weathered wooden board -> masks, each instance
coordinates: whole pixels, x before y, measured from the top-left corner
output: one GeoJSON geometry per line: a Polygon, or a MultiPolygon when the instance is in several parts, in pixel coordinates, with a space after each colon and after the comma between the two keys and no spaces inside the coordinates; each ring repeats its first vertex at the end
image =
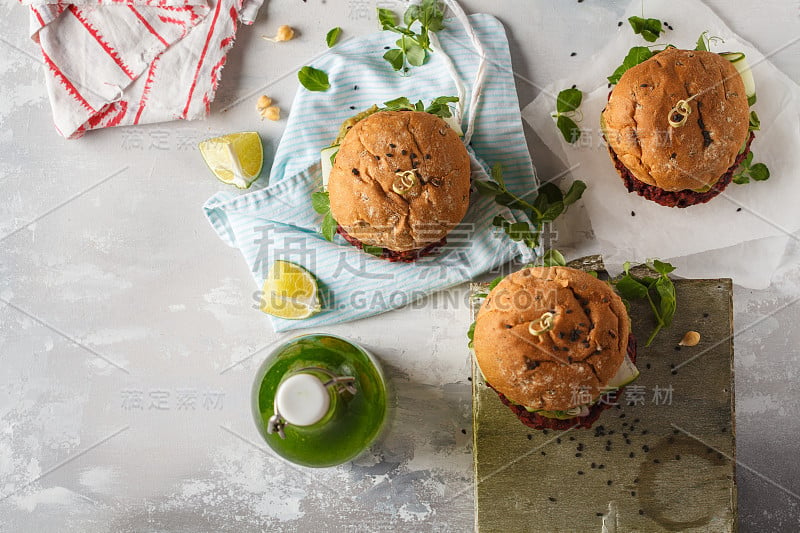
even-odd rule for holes
{"type": "MultiPolygon", "coordinates": [[[[473,390],[476,532],[574,532],[693,531],[725,532],[737,530],[733,380],[732,285],[729,279],[710,280],[676,280],[678,308],[672,327],[660,333],[650,347],[642,346],[652,327],[652,316],[646,302],[632,302],[633,330],[639,342],[638,361],[641,377],[617,398],[620,405],[605,411],[591,430],[575,429],[563,432],[531,430],[519,422],[485,383],[473,364],[473,390]],[[703,338],[698,346],[675,348],[687,330],[698,330],[703,338]],[[678,366],[695,355],[699,357],[684,366],[678,366]]],[[[486,291],[486,284],[473,284],[473,294],[486,291]]],[[[474,303],[473,315],[481,303],[474,303]]]]}

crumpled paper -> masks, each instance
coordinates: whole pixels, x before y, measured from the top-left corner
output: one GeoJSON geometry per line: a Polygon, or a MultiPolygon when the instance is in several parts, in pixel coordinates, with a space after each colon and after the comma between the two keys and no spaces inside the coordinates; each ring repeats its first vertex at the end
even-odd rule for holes
{"type": "Polygon", "coordinates": [[[626,190],[609,157],[599,124],[599,117],[608,96],[607,77],[616,69],[632,46],[650,45],[634,33],[627,22],[629,15],[642,16],[642,4],[633,1],[621,20],[625,21],[606,47],[592,56],[583,69],[576,69],[576,77],[549,85],[523,112],[523,116],[544,142],[572,171],[574,177],[586,181],[588,188],[583,198],[600,251],[610,272],[618,274],[624,261],[641,262],[654,257],[668,260],[680,268],[676,273],[686,277],[732,277],[737,284],[751,288],[765,288],[781,262],[788,243],[800,229],[800,179],[800,87],[776,68],[765,55],[736,35],[706,6],[697,0],[654,0],[644,4],[644,16],[667,21],[675,28],[664,32],[656,43],[670,43],[682,48],[693,49],[701,32],[722,38],[725,42],[712,44],[711,51],[739,51],[745,53],[755,78],[757,101],[753,108],[759,115],[761,126],[752,145],[755,162],[765,162],[771,171],[770,180],[742,185],[732,184],[720,195],[708,203],[683,209],[663,207],[626,190]],[[573,84],[583,91],[581,137],[575,145],[566,144],[551,118],[557,93],[573,84]]]}

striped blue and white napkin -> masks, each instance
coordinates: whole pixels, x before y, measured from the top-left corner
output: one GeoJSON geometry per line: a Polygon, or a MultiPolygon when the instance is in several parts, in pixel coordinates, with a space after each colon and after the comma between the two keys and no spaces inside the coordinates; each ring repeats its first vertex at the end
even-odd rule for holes
{"type": "MultiPolygon", "coordinates": [[[[499,208],[492,199],[472,194],[471,204],[462,225],[447,236],[447,244],[435,255],[424,257],[414,263],[392,263],[359,251],[337,235],[334,243],[328,242],[318,232],[322,218],[311,208],[310,195],[321,187],[320,150],[332,142],[342,122],[362,109],[402,96],[427,103],[437,96],[458,94],[448,61],[449,56],[467,93],[464,102],[469,102],[480,59],[462,26],[454,19],[448,19],[446,28],[437,33],[441,46],[423,67],[414,67],[407,77],[394,72],[382,57],[385,47],[393,44],[395,36],[386,31],[342,42],[312,64],[328,73],[332,88],[325,92],[310,92],[300,86],[294,101],[286,129],[276,153],[267,188],[240,195],[222,191],[208,200],[204,207],[208,219],[221,238],[232,247],[239,248],[260,288],[272,261],[282,259],[302,265],[318,277],[323,297],[323,311],[307,319],[295,322],[271,317],[276,332],[334,324],[378,314],[463,282],[506,263],[523,252],[522,247],[494,229],[491,223],[499,208]]],[[[474,133],[468,150],[480,164],[473,167],[473,179],[485,179],[488,166],[501,161],[507,187],[520,196],[531,192],[537,183],[523,131],[507,39],[502,24],[493,17],[481,14],[468,17],[486,52],[486,76],[478,109],[464,109],[465,121],[474,113],[474,133]]]]}

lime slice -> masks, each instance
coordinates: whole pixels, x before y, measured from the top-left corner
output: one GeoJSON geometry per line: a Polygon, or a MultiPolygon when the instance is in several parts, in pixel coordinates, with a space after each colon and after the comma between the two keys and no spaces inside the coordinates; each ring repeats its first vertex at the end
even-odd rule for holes
{"type": "Polygon", "coordinates": [[[245,132],[241,133],[235,133],[202,141],[198,146],[201,153],[207,165],[217,178],[224,183],[234,185],[242,190],[248,188],[260,174],[263,163],[263,149],[260,137],[257,132],[245,132]]]}
{"type": "Polygon", "coordinates": [[[321,308],[318,293],[318,286],[315,278],[310,272],[298,265],[287,261],[277,260],[271,266],[264,283],[261,310],[268,314],[286,319],[305,319],[318,312],[321,308]]]}

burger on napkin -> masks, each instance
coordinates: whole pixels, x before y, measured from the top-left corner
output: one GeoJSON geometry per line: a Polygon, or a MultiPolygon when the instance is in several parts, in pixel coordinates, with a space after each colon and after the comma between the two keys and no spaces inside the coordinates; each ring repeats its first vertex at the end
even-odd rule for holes
{"type": "Polygon", "coordinates": [[[722,192],[731,181],[736,170],[747,156],[754,136],[751,129],[748,93],[755,91],[746,89],[745,82],[752,86],[752,77],[748,69],[738,72],[736,62],[742,54],[720,54],[699,50],[684,50],[668,47],[643,62],[625,71],[612,91],[601,117],[601,126],[608,144],[610,156],[627,189],[664,206],[684,207],[707,202],[722,192]]]}
{"type": "Polygon", "coordinates": [[[339,137],[332,146],[322,152],[323,183],[327,188],[327,195],[330,217],[336,226],[335,231],[353,245],[390,261],[413,261],[443,245],[447,234],[461,222],[469,205],[470,177],[470,159],[457,126],[451,119],[448,103],[458,100],[453,97],[443,97],[434,100],[426,109],[403,98],[386,103],[386,108],[373,107],[346,121],[342,126],[339,137]]]}
{"type": "Polygon", "coordinates": [[[477,316],[473,334],[473,344],[476,361],[486,381],[524,424],[536,429],[566,429],[576,426],[588,428],[612,402],[608,400],[610,394],[636,379],[640,373],[635,366],[636,348],[625,304],[608,284],[585,272],[567,267],[531,267],[507,276],[488,293],[477,316]]]}

